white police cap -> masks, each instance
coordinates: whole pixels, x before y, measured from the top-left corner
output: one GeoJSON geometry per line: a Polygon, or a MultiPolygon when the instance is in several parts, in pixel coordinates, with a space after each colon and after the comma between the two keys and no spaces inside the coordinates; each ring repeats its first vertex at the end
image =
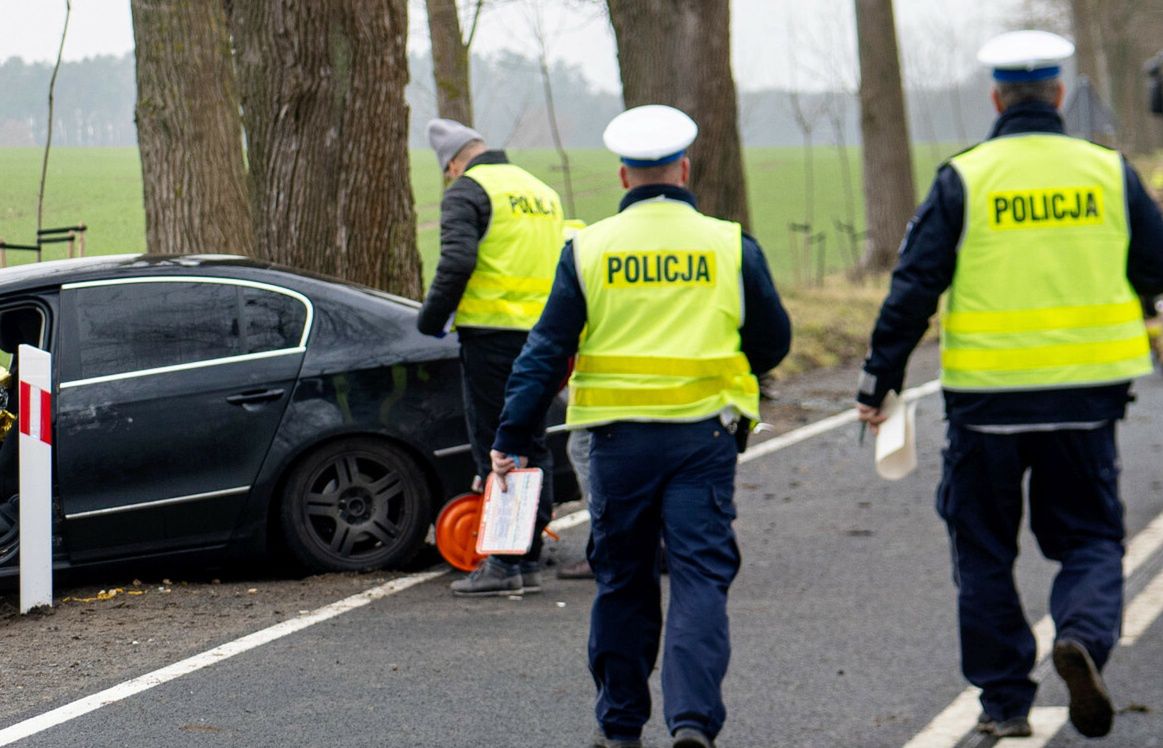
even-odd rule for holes
{"type": "Polygon", "coordinates": [[[1075,49],[1072,42],[1056,34],[1038,30],[1020,30],[1001,34],[989,40],[982,46],[977,55],[978,62],[993,69],[993,77],[1000,82],[1029,82],[1054,78],[1060,74],[1060,63],[1073,55],[1075,49]]]}
{"type": "Polygon", "coordinates": [[[630,109],[616,116],[608,125],[603,134],[603,141],[608,149],[618,155],[627,166],[638,168],[656,166],[672,162],[680,158],[699,133],[697,125],[687,114],[673,107],[661,105],[645,105],[630,109]]]}

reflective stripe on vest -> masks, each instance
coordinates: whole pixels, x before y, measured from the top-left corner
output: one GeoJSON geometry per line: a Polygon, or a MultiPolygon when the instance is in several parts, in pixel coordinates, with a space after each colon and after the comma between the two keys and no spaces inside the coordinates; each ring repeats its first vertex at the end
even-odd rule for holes
{"type": "Polygon", "coordinates": [[[758,384],[742,351],[738,330],[742,322],[741,277],[742,246],[740,225],[703,216],[683,201],[655,200],[635,203],[617,215],[582,230],[574,240],[574,257],[587,303],[587,323],[571,380],[567,426],[581,427],[622,420],[692,421],[707,418],[731,406],[751,418],[758,419],[758,384]]]}
{"type": "Polygon", "coordinates": [[[478,247],[477,262],[457,309],[455,320],[457,326],[529,330],[539,318],[548,297],[563,243],[563,215],[558,195],[549,187],[519,167],[509,164],[480,164],[469,169],[464,175],[479,183],[489,197],[491,205],[491,222],[478,247]]]}
{"type": "Polygon", "coordinates": [[[950,390],[1011,390],[1093,385],[1123,381],[1152,371],[1140,304],[1126,277],[1129,238],[1124,193],[1124,170],[1120,154],[1082,140],[1050,133],[996,138],[950,159],[964,183],[966,196],[965,225],[952,284],[942,320],[942,385],[950,390]]]}

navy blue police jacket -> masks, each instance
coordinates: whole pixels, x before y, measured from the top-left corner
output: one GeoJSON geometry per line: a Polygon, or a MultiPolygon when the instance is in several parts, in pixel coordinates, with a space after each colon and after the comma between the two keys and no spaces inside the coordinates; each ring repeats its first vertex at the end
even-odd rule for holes
{"type": "MultiPolygon", "coordinates": [[[[857,396],[858,402],[877,408],[888,391],[902,391],[908,358],[924,334],[938,306],[940,296],[952,283],[965,212],[965,188],[956,170],[947,163],[940,167],[929,193],[908,226],[888,294],[876,321],[857,396]]],[[[960,426],[1007,426],[1092,423],[1123,418],[1130,395],[1130,382],[1106,385],[1013,392],[944,392],[947,419],[960,426]]],[[[1163,293],[1163,218],[1132,167],[1124,161],[1130,239],[1126,277],[1136,292],[1145,297],[1163,293]]],[[[1029,102],[1009,107],[996,121],[988,138],[1030,133],[1064,133],[1063,122],[1056,109],[1048,104],[1029,102]]]]}
{"type": "MultiPolygon", "coordinates": [[[[531,331],[507,383],[505,404],[493,449],[509,454],[527,455],[534,431],[567,374],[569,358],[575,354],[587,317],[585,297],[577,275],[572,242],[568,242],[563,250],[547,304],[539,320],[531,331]]],[[[748,359],[752,372],[762,374],[774,368],[789,351],[791,340],[790,322],[778,295],[762,250],[753,238],[744,233],[742,240],[742,287],[744,320],[740,329],[741,349],[748,359]]],[[[620,211],[639,201],[660,198],[683,201],[695,206],[695,198],[688,190],[669,185],[643,185],[629,190],[621,200],[620,211]]]]}

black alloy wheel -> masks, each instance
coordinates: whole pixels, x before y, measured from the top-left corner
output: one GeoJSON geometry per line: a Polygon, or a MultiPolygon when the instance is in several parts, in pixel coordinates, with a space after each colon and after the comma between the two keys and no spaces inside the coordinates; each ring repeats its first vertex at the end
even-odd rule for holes
{"type": "Polygon", "coordinates": [[[306,456],[289,476],[282,501],[280,517],[284,540],[295,559],[311,572],[361,570],[403,564],[419,550],[431,518],[430,492],[421,470],[407,454],[388,444],[371,439],[353,438],[332,443],[306,456]]]}
{"type": "Polygon", "coordinates": [[[6,565],[17,556],[19,547],[19,507],[18,496],[14,494],[5,500],[0,500],[0,566],[6,565]]]}

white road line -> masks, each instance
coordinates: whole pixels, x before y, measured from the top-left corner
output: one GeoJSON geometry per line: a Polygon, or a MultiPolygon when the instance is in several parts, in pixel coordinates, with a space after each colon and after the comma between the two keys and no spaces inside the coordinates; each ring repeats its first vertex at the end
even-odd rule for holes
{"type": "Polygon", "coordinates": [[[981,710],[978,698],[980,690],[976,688],[968,688],[961,692],[947,708],[907,743],[904,748],[936,748],[940,746],[955,746],[972,729],[981,710]]]}
{"type": "MultiPolygon", "coordinates": [[[[742,464],[775,452],[836,428],[855,422],[857,418],[857,412],[855,408],[821,420],[787,433],[756,444],[740,455],[738,462],[742,464]]],[[[940,384],[938,380],[932,380],[918,387],[907,389],[902,397],[906,402],[940,391],[940,384]]]]}
{"type": "Polygon", "coordinates": [[[1123,626],[1123,634],[1120,640],[1120,646],[1132,646],[1163,612],[1163,571],[1160,571],[1154,578],[1136,597],[1125,611],[1123,626]]]}
{"type": "MultiPolygon", "coordinates": [[[[50,711],[0,730],[0,746],[5,746],[103,707],[214,664],[411,587],[447,574],[451,570],[443,569],[405,576],[298,617],[280,623],[50,711]]],[[[841,413],[756,445],[740,456],[740,463],[754,460],[856,420],[855,409],[841,413]]],[[[548,527],[556,532],[585,523],[590,519],[588,510],[581,510],[553,520],[548,527]]],[[[936,380],[906,391],[903,398],[910,400],[935,392],[940,388],[936,380]]]]}
{"type": "Polygon", "coordinates": [[[445,574],[443,570],[408,575],[317,609],[294,619],[290,619],[160,669],[149,673],[0,730],[0,746],[7,745],[131,696],[276,640],[301,630],[445,574]]]}
{"type": "Polygon", "coordinates": [[[571,528],[589,521],[590,517],[588,510],[583,509],[553,520],[549,524],[549,529],[555,532],[559,532],[571,528]]]}
{"type": "MultiPolygon", "coordinates": [[[[975,687],[968,687],[903,748],[952,748],[973,729],[980,707],[977,700],[980,690],[975,687]]],[[[1124,625],[1125,637],[1133,633],[1136,638],[1150,626],[1163,608],[1163,582],[1160,574],[1127,606],[1124,625]]],[[[1124,556],[1124,577],[1129,578],[1163,546],[1163,514],[1160,514],[1131,540],[1124,556]]],[[[1047,615],[1038,621],[1034,628],[1038,651],[1037,662],[1041,662],[1047,655],[1052,644],[1054,630],[1052,619],[1047,615]]]]}

